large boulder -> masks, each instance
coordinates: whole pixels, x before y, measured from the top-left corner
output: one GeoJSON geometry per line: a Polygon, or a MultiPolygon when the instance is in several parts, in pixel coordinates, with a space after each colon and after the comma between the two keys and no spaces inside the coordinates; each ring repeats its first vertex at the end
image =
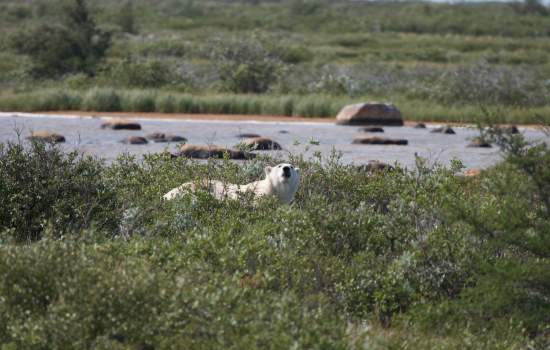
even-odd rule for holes
{"type": "Polygon", "coordinates": [[[152,141],[160,143],[165,142],[185,142],[188,140],[187,139],[181,136],[171,134],[167,134],[158,132],[154,133],[153,133],[146,135],[146,138],[152,141]]]}
{"type": "Polygon", "coordinates": [[[114,120],[102,124],[101,127],[102,129],[123,130],[141,130],[141,125],[138,123],[132,121],[122,120],[114,120]]]}
{"type": "Polygon", "coordinates": [[[216,158],[223,158],[227,154],[230,159],[248,159],[256,157],[251,153],[238,150],[230,149],[214,145],[205,145],[185,144],[180,147],[178,155],[184,157],[201,159],[216,158]]]}
{"type": "Polygon", "coordinates": [[[381,145],[407,145],[408,141],[404,139],[394,139],[379,137],[358,137],[360,138],[355,138],[352,143],[355,144],[381,145]]]}
{"type": "Polygon", "coordinates": [[[336,118],[336,124],[343,125],[377,125],[400,126],[404,124],[402,116],[400,112],[395,105],[391,104],[372,102],[368,103],[361,103],[345,106],[338,114],[336,118]]]}
{"type": "Polygon", "coordinates": [[[281,150],[282,148],[280,144],[273,140],[269,138],[265,137],[255,137],[253,138],[249,138],[242,142],[242,146],[243,144],[247,149],[254,150],[281,150]]]}

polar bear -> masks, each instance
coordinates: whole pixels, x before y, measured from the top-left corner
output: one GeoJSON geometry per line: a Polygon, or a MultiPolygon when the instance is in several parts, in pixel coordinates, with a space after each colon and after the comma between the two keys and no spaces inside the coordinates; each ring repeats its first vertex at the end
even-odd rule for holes
{"type": "Polygon", "coordinates": [[[256,198],[268,195],[275,195],[281,203],[287,204],[292,201],[297,190],[300,182],[299,168],[287,163],[282,163],[273,167],[269,166],[265,167],[265,179],[257,181],[244,185],[230,184],[215,180],[207,180],[200,182],[188,182],[170,191],[162,197],[166,200],[171,200],[188,191],[194,192],[201,189],[206,189],[214,195],[218,199],[238,199],[240,195],[247,193],[253,193],[256,198]]]}

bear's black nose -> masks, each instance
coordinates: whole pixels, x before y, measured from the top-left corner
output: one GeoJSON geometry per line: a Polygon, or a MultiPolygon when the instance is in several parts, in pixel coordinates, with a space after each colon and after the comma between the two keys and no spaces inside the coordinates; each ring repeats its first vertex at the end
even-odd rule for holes
{"type": "Polygon", "coordinates": [[[283,176],[288,178],[289,176],[290,178],[291,174],[290,167],[286,166],[284,166],[283,169],[283,176]]]}

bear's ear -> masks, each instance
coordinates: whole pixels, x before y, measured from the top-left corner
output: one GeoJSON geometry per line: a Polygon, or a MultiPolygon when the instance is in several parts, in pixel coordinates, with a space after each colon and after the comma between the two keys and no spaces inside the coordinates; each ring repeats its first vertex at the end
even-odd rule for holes
{"type": "Polygon", "coordinates": [[[298,167],[295,167],[294,169],[299,175],[300,169],[298,167]]]}
{"type": "Polygon", "coordinates": [[[266,176],[269,176],[270,172],[271,172],[272,168],[271,166],[266,166],[264,169],[266,176]]]}

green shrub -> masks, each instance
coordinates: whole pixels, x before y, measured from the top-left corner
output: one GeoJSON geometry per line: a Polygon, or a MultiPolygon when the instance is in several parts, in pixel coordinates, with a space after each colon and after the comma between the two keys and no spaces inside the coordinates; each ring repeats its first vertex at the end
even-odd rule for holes
{"type": "Polygon", "coordinates": [[[162,61],[156,60],[147,60],[139,61],[131,58],[127,58],[117,62],[105,70],[101,77],[108,83],[115,86],[120,86],[136,88],[151,88],[163,86],[169,84],[172,80],[173,73],[168,65],[162,61]]]}
{"type": "Polygon", "coordinates": [[[111,230],[112,234],[116,234],[118,205],[113,189],[105,185],[102,176],[104,167],[102,163],[90,157],[80,156],[76,153],[65,154],[59,148],[39,142],[32,142],[29,147],[18,144],[0,145],[0,189],[2,200],[0,206],[0,232],[17,241],[32,241],[42,238],[47,231],[56,236],[72,233],[93,226],[103,230],[111,230]]]}
{"type": "MultiPolygon", "coordinates": [[[[303,305],[291,294],[279,295],[244,285],[236,278],[228,278],[212,272],[200,265],[182,266],[177,271],[170,273],[137,256],[120,260],[113,255],[117,248],[113,246],[102,252],[81,248],[72,242],[41,243],[31,247],[13,247],[0,251],[0,293],[7,308],[1,317],[7,318],[9,328],[0,330],[0,342],[20,348],[73,348],[90,349],[99,347],[136,349],[143,348],[173,349],[178,348],[208,349],[215,348],[279,349],[293,347],[320,349],[342,349],[346,347],[345,324],[320,301],[309,307],[303,305]]],[[[143,247],[137,241],[136,249],[143,247]]]]}
{"type": "Polygon", "coordinates": [[[34,63],[33,73],[40,77],[47,76],[53,76],[70,72],[84,72],[90,74],[94,72],[97,65],[103,58],[110,45],[110,35],[98,28],[91,17],[84,0],[73,0],[63,3],[61,17],[61,24],[41,24],[33,28],[26,28],[13,36],[12,45],[19,53],[29,56],[34,63]]]}
{"type": "Polygon", "coordinates": [[[263,43],[257,37],[252,36],[239,39],[225,40],[220,39],[213,43],[212,59],[216,65],[220,79],[226,89],[233,92],[252,93],[259,93],[266,92],[272,84],[276,82],[283,71],[284,66],[278,57],[268,52],[263,43]]]}

